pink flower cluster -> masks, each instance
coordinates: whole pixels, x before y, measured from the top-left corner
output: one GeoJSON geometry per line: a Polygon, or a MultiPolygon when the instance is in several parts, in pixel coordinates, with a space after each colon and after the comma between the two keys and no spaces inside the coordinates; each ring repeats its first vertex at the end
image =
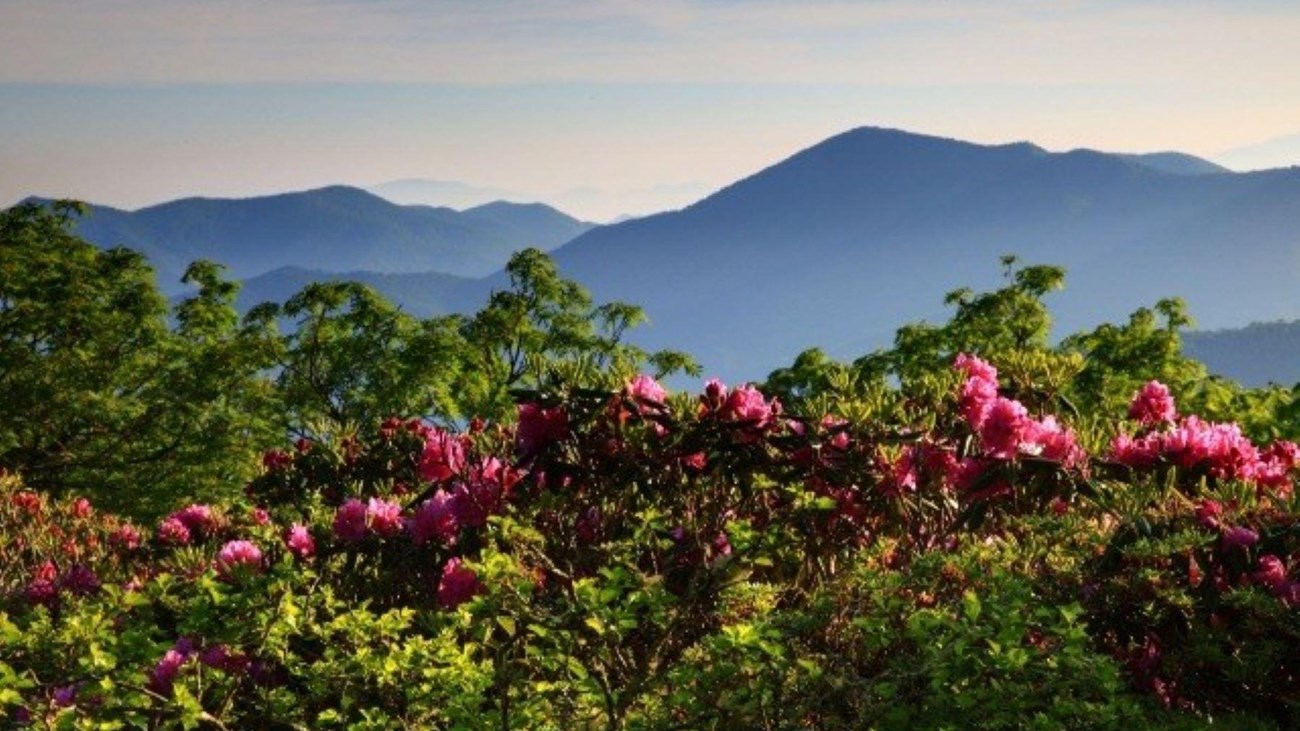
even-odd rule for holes
{"type": "Polygon", "coordinates": [[[224,580],[232,580],[242,573],[260,573],[263,568],[262,562],[263,556],[259,547],[250,541],[244,540],[234,540],[226,543],[220,550],[215,560],[214,565],[218,575],[224,580]]]}
{"type": "Polygon", "coordinates": [[[1040,419],[1033,418],[1019,401],[998,395],[998,371],[990,364],[974,356],[959,353],[953,366],[967,375],[961,390],[960,410],[967,423],[978,436],[984,457],[1002,460],[1009,460],[1027,456],[1058,462],[1067,467],[1079,467],[1085,463],[1087,455],[1078,444],[1075,434],[1050,415],[1040,419]]]}
{"type": "Polygon", "coordinates": [[[192,504],[171,514],[160,523],[157,530],[158,540],[166,545],[188,545],[193,541],[213,535],[220,526],[220,518],[210,506],[202,504],[192,504]]]}
{"type": "Polygon", "coordinates": [[[703,412],[721,421],[735,424],[743,428],[742,437],[743,441],[754,441],[763,433],[778,425],[783,411],[778,399],[767,400],[759,390],[750,384],[741,385],[730,390],[719,379],[710,379],[705,386],[705,392],[701,399],[703,412]]]}
{"type": "Polygon", "coordinates": [[[523,403],[518,406],[518,421],[516,431],[516,449],[522,457],[533,456],[549,445],[565,438],[569,432],[568,415],[560,408],[545,408],[535,403],[523,403]]]}
{"type": "Polygon", "coordinates": [[[89,567],[83,564],[75,564],[61,574],[56,564],[50,560],[46,560],[35,568],[24,592],[25,597],[32,605],[42,605],[52,609],[58,606],[62,592],[83,596],[96,592],[101,587],[101,582],[97,574],[89,567]]]}
{"type": "Polygon", "coordinates": [[[454,608],[483,592],[484,588],[474,571],[464,565],[460,557],[455,557],[448,560],[443,568],[437,589],[437,601],[440,606],[447,609],[454,608]]]}
{"type": "Polygon", "coordinates": [[[432,429],[427,433],[425,445],[420,458],[419,469],[421,479],[431,482],[440,482],[445,481],[461,473],[465,466],[465,453],[467,438],[463,435],[455,435],[440,429],[432,429]]]}
{"type": "Polygon", "coordinates": [[[369,533],[382,537],[391,537],[401,532],[403,525],[401,514],[401,505],[395,502],[372,497],[366,503],[356,498],[347,499],[336,511],[333,525],[335,536],[344,541],[355,542],[365,539],[369,533]]]}
{"type": "Polygon", "coordinates": [[[1204,422],[1196,416],[1178,417],[1167,388],[1155,381],[1145,385],[1133,400],[1129,414],[1151,430],[1137,437],[1121,433],[1112,442],[1110,457],[1114,461],[1136,469],[1149,469],[1168,464],[1184,470],[1203,470],[1206,475],[1217,479],[1246,481],[1274,489],[1281,494],[1289,494],[1292,488],[1292,474],[1300,459],[1300,447],[1290,441],[1278,441],[1261,450],[1244,435],[1237,424],[1204,422]]]}

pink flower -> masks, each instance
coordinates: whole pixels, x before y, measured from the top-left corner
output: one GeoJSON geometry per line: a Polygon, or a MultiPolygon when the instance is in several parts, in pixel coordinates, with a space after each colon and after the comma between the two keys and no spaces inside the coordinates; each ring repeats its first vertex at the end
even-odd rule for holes
{"type": "Polygon", "coordinates": [[[1110,457],[1112,461],[1137,469],[1147,469],[1156,466],[1160,458],[1160,444],[1158,435],[1150,435],[1136,439],[1121,433],[1115,437],[1112,443],[1110,457]]]}
{"type": "Polygon", "coordinates": [[[1287,582],[1287,572],[1285,564],[1277,556],[1269,554],[1260,557],[1258,562],[1259,566],[1253,577],[1257,583],[1273,591],[1284,588],[1287,582]]]}
{"type": "Polygon", "coordinates": [[[24,593],[28,601],[34,605],[41,605],[51,608],[58,602],[59,589],[56,583],[57,577],[57,568],[52,562],[47,560],[35,570],[34,575],[25,588],[24,593]]]}
{"type": "Polygon", "coordinates": [[[403,523],[401,516],[401,505],[395,502],[387,501],[374,498],[370,498],[366,510],[367,525],[377,534],[384,537],[390,537],[396,535],[402,531],[403,523]]]}
{"type": "Polygon", "coordinates": [[[1198,504],[1196,510],[1196,514],[1198,521],[1204,528],[1212,530],[1217,530],[1220,524],[1219,519],[1223,513],[1222,505],[1216,501],[1207,499],[1203,499],[1198,504]]]}
{"type": "Polygon", "coordinates": [[[1135,396],[1129,407],[1128,416],[1146,427],[1155,427],[1162,424],[1173,423],[1177,417],[1175,402],[1168,387],[1157,381],[1153,380],[1143,386],[1135,396]]]}
{"type": "Polygon", "coordinates": [[[225,644],[215,644],[204,649],[198,656],[199,662],[209,667],[228,673],[239,673],[246,669],[249,663],[248,657],[242,654],[232,653],[225,644]]]}
{"type": "Polygon", "coordinates": [[[135,527],[128,523],[122,523],[109,537],[110,543],[121,550],[135,550],[141,543],[141,536],[139,532],[135,527]]]}
{"type": "Polygon", "coordinates": [[[272,449],[264,453],[262,459],[262,465],[265,470],[269,472],[274,472],[285,468],[291,465],[293,461],[293,457],[284,451],[277,449],[272,449]]]}
{"type": "Polygon", "coordinates": [[[779,402],[773,400],[770,404],[761,392],[751,385],[745,384],[734,389],[730,392],[719,411],[719,418],[740,423],[754,429],[764,429],[771,424],[774,416],[780,414],[779,402]]]}
{"type": "Polygon", "coordinates": [[[192,504],[174,513],[167,519],[179,521],[188,531],[191,538],[210,535],[215,531],[219,524],[218,517],[210,506],[203,504],[192,504]]]}
{"type": "Polygon", "coordinates": [[[83,497],[75,500],[73,504],[72,511],[73,515],[78,518],[87,518],[93,513],[93,509],[89,500],[83,497]]]}
{"type": "Polygon", "coordinates": [[[417,507],[412,518],[408,522],[407,526],[415,545],[421,545],[434,538],[443,545],[454,545],[458,536],[459,526],[455,509],[455,502],[452,496],[444,490],[439,490],[432,496],[417,507]]]}
{"type": "Polygon", "coordinates": [[[264,526],[270,523],[270,514],[264,509],[259,507],[253,509],[251,512],[251,517],[254,523],[259,526],[264,526]]]}
{"type": "Polygon", "coordinates": [[[340,539],[347,541],[361,541],[366,537],[367,505],[354,497],[343,503],[337,510],[333,523],[334,534],[340,539]]]}
{"type": "Polygon", "coordinates": [[[52,696],[52,703],[55,708],[66,708],[74,705],[79,688],[79,684],[74,683],[54,689],[52,696]]]}
{"type": "Polygon", "coordinates": [[[1067,467],[1075,467],[1086,461],[1086,455],[1078,445],[1074,433],[1057,422],[1054,417],[1049,415],[1040,421],[1029,419],[1023,427],[1019,452],[1058,462],[1067,467]]]}
{"type": "Polygon", "coordinates": [[[978,431],[985,454],[998,459],[1013,459],[1019,450],[1020,443],[1031,421],[1024,406],[1017,401],[1001,397],[994,400],[985,413],[985,419],[978,431]]]}
{"type": "Polygon", "coordinates": [[[455,608],[483,591],[483,586],[473,571],[464,566],[459,556],[451,559],[444,565],[437,591],[437,601],[440,606],[447,609],[455,608]]]}
{"type": "Polygon", "coordinates": [[[437,482],[444,481],[461,472],[465,465],[465,439],[440,429],[431,429],[427,437],[420,461],[419,468],[421,480],[437,482]]]}
{"type": "Polygon", "coordinates": [[[225,544],[219,552],[215,562],[215,567],[218,575],[224,579],[231,579],[241,572],[260,573],[262,569],[262,551],[253,543],[246,540],[233,540],[225,544]]]}
{"type": "Polygon", "coordinates": [[[983,427],[989,410],[998,398],[998,373],[994,367],[981,359],[965,354],[958,354],[953,367],[967,374],[967,379],[963,384],[960,394],[960,407],[963,417],[972,429],[978,430],[983,427]]]}
{"type": "Polygon", "coordinates": [[[298,559],[303,560],[314,556],[316,548],[314,540],[307,527],[295,522],[288,530],[285,539],[286,548],[298,559]]]}
{"type": "Polygon", "coordinates": [[[625,392],[634,400],[641,403],[647,403],[653,406],[662,406],[667,398],[667,391],[651,376],[644,374],[639,374],[626,385],[625,392]]]}
{"type": "Polygon", "coordinates": [[[42,511],[43,503],[42,499],[38,493],[27,491],[23,491],[14,494],[11,498],[11,503],[25,512],[29,515],[37,515],[42,511]]]}
{"type": "Polygon", "coordinates": [[[176,517],[168,517],[161,522],[157,530],[158,540],[165,545],[178,546],[187,545],[192,541],[192,536],[188,527],[176,517]]]}
{"type": "Polygon", "coordinates": [[[87,595],[95,592],[100,588],[101,582],[93,570],[83,564],[77,564],[71,568],[63,578],[61,582],[64,588],[77,595],[87,595]]]}
{"type": "Polygon", "coordinates": [[[169,649],[150,672],[148,685],[149,689],[161,695],[170,695],[176,677],[185,664],[190,660],[190,651],[184,651],[175,647],[169,649]]]}
{"type": "Polygon", "coordinates": [[[1259,538],[1258,533],[1244,527],[1236,526],[1230,528],[1224,532],[1222,539],[1224,547],[1228,549],[1237,548],[1246,548],[1253,545],[1258,542],[1259,538]]]}
{"type": "Polygon", "coordinates": [[[526,457],[536,454],[549,445],[568,436],[569,427],[567,414],[560,408],[545,409],[535,403],[525,403],[518,406],[518,422],[516,430],[516,447],[520,454],[526,457]]]}

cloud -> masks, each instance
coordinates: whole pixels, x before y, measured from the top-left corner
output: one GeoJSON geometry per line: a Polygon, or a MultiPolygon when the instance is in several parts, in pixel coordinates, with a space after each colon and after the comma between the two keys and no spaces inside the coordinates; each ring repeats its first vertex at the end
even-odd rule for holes
{"type": "Polygon", "coordinates": [[[282,0],[271,5],[260,0],[95,0],[0,0],[0,81],[117,83],[250,82],[393,82],[491,84],[554,82],[859,83],[914,85],[998,83],[1158,84],[1294,86],[1294,39],[1300,36],[1300,13],[1272,3],[1128,4],[1018,0],[974,3],[943,0],[852,2],[841,1],[635,0],[527,0],[415,2],[408,0],[282,0]]]}

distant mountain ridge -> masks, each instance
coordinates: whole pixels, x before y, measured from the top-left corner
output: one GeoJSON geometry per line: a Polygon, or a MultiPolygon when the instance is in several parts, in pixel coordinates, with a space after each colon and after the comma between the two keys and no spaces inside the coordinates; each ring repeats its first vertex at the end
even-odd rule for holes
{"type": "Polygon", "coordinates": [[[144,252],[158,269],[160,285],[173,292],[185,267],[196,258],[212,259],[226,265],[237,279],[253,277],[286,266],[303,266],[329,272],[365,270],[382,273],[436,271],[468,277],[483,276],[501,268],[513,252],[529,247],[550,250],[593,227],[543,204],[492,203],[462,212],[446,208],[397,205],[358,188],[334,186],[314,190],[242,199],[186,198],[130,212],[92,204],[90,214],[78,223],[77,233],[103,247],[122,245],[144,252]]]}
{"type": "MultiPolygon", "coordinates": [[[[709,373],[731,380],[760,379],[807,347],[820,346],[836,357],[852,358],[889,343],[897,327],[910,321],[946,319],[942,296],[956,287],[992,288],[1000,284],[998,256],[1014,252],[1023,262],[1065,265],[1068,290],[1048,296],[1060,335],[1124,319],[1135,309],[1169,296],[1183,296],[1197,320],[1210,330],[1300,316],[1300,168],[1236,174],[1180,152],[1132,155],[1083,150],[1055,153],[1029,143],[986,145],[866,126],[834,136],[737,182],[683,209],[587,230],[551,252],[562,271],[591,290],[597,300],[619,299],[645,307],[651,323],[629,335],[642,346],[679,348],[697,355],[709,373]]],[[[346,277],[368,282],[419,315],[474,310],[507,281],[502,272],[448,268],[449,253],[421,260],[394,243],[371,256],[391,254],[411,268],[400,273],[332,254],[330,246],[280,266],[266,268],[248,281],[243,302],[283,298],[309,280],[346,277]]],[[[380,200],[395,217],[388,227],[426,218],[471,229],[489,219],[502,239],[535,229],[553,215],[543,207],[493,203],[457,213],[448,209],[393,206],[380,200]]],[[[347,188],[349,200],[366,193],[347,188]]]]}
{"type": "Polygon", "coordinates": [[[1028,143],[988,146],[879,128],[861,128],[838,135],[740,181],[687,208],[588,232],[553,253],[563,271],[590,287],[599,299],[624,299],[644,306],[653,324],[634,335],[648,347],[676,346],[697,354],[711,372],[756,379],[807,347],[820,346],[837,356],[852,357],[888,343],[898,325],[919,319],[943,319],[942,294],[958,286],[991,287],[998,285],[997,256],[1015,252],[1026,262],[1060,264],[1068,268],[1067,290],[1050,298],[1061,334],[1125,318],[1130,311],[1167,296],[1185,296],[1198,320],[1213,328],[1300,314],[1300,170],[1246,174],[1173,174],[1125,156],[1084,150],[1053,154],[1028,143]]]}

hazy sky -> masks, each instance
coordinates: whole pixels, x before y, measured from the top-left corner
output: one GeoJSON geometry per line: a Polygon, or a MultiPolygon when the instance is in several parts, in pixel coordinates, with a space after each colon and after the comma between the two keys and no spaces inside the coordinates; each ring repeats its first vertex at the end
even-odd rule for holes
{"type": "Polygon", "coordinates": [[[571,204],[579,214],[598,219],[698,197],[837,132],[859,125],[891,126],[982,142],[1032,141],[1051,149],[1090,147],[1119,151],[1182,150],[1243,168],[1300,164],[1300,4],[1287,0],[1088,2],[744,0],[470,0],[447,2],[384,0],[0,0],[0,205],[30,194],[70,196],[131,207],[189,194],[242,195],[339,183],[370,184],[404,177],[453,180],[571,204]]]}

